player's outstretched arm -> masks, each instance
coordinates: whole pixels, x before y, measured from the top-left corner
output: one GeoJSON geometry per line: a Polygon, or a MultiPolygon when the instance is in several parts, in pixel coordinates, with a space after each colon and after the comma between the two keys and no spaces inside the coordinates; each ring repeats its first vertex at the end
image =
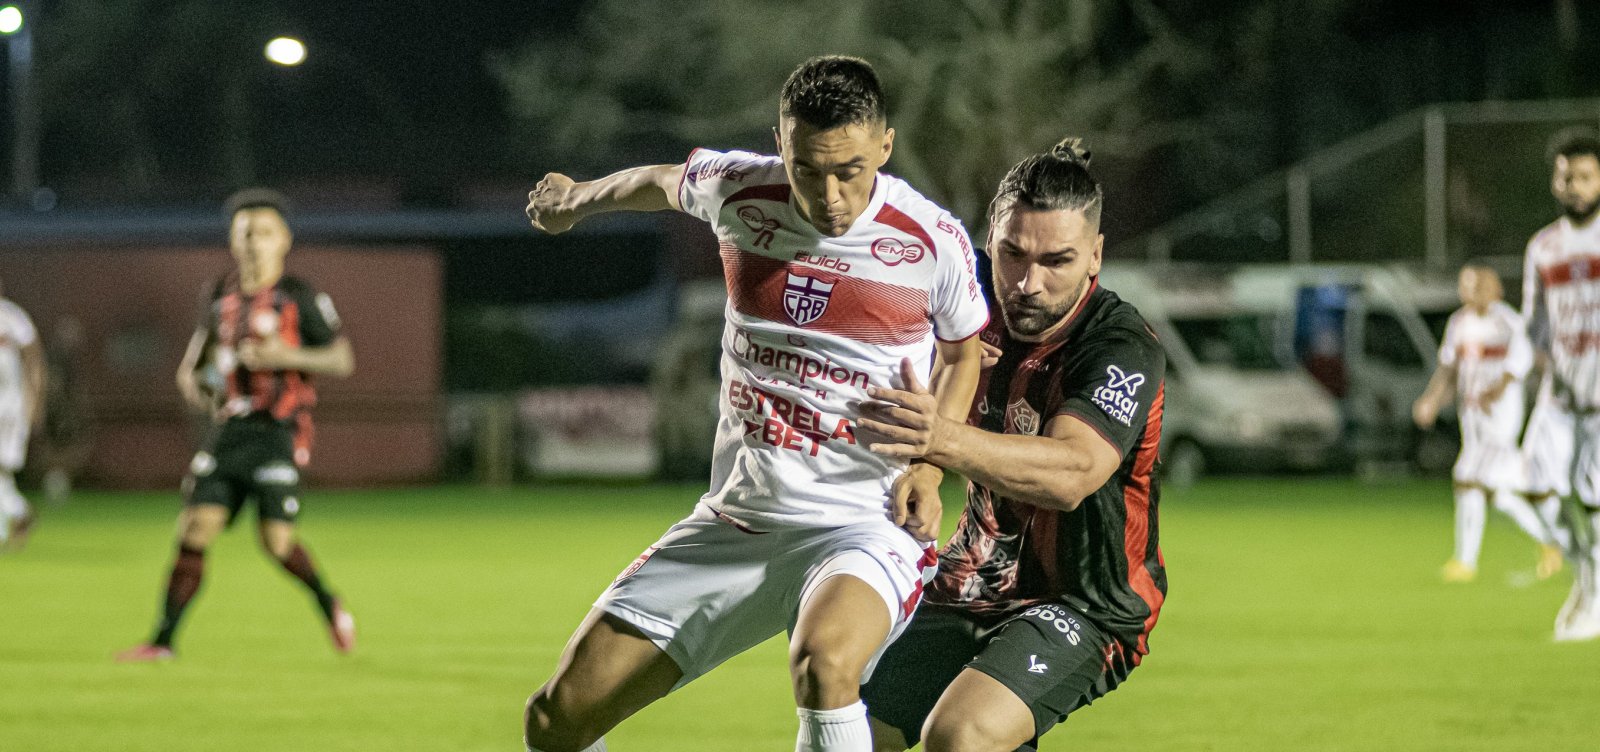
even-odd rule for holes
{"type": "Polygon", "coordinates": [[[529,203],[525,211],[534,228],[552,234],[563,233],[585,217],[612,211],[656,211],[681,208],[676,193],[686,166],[679,164],[646,166],[627,169],[596,180],[579,183],[560,173],[548,173],[529,195],[529,203]]]}
{"type": "Polygon", "coordinates": [[[1439,411],[1452,400],[1456,374],[1455,367],[1447,365],[1440,365],[1436,369],[1423,393],[1413,405],[1413,419],[1418,428],[1429,429],[1436,422],[1439,411]]]}

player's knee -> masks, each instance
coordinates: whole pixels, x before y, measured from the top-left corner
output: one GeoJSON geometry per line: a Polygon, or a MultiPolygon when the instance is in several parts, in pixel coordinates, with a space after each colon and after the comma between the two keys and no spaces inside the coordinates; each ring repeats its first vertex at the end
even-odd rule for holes
{"type": "Polygon", "coordinates": [[[840,707],[858,699],[861,676],[864,666],[842,655],[841,651],[823,649],[811,644],[797,642],[791,646],[790,657],[791,672],[797,702],[805,707],[822,708],[840,707]]]}
{"type": "Polygon", "coordinates": [[[587,711],[586,704],[559,682],[551,682],[529,697],[525,710],[525,740],[527,745],[544,752],[579,752],[588,747],[601,737],[607,729],[587,711]]]}

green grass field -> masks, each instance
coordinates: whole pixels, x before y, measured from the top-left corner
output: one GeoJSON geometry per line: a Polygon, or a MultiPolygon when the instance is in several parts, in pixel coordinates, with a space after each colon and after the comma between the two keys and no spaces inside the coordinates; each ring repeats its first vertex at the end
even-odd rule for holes
{"type": "MultiPolygon", "coordinates": [[[[86,494],[47,514],[27,550],[0,557],[0,750],[298,751],[519,750],[523,698],[547,676],[565,640],[596,594],[645,546],[690,508],[698,487],[576,486],[493,491],[460,488],[311,494],[302,519],[306,543],[358,619],[361,644],[353,657],[335,655],[308,598],[261,553],[245,525],[222,538],[209,555],[206,580],[180,635],[178,661],[160,665],[116,665],[111,654],[148,636],[171,554],[175,495],[86,494]]],[[[1170,575],[1169,601],[1151,641],[1153,654],[1125,685],[1046,736],[1045,750],[1587,750],[1597,748],[1591,715],[1600,694],[1600,644],[1552,644],[1551,624],[1571,577],[1521,587],[1512,582],[1531,570],[1535,548],[1501,518],[1492,518],[1478,583],[1446,587],[1436,579],[1451,538],[1448,486],[1438,481],[1374,486],[1314,479],[1219,480],[1164,498],[1162,540],[1170,575]]],[[[607,736],[613,750],[792,750],[794,722],[781,641],[774,639],[646,711],[607,736]]]]}

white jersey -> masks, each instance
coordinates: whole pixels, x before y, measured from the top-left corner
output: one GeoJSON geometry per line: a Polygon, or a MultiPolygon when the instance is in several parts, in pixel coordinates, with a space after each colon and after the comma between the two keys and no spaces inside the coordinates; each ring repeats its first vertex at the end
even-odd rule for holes
{"type": "Polygon", "coordinates": [[[10,300],[0,299],[0,410],[21,410],[24,400],[25,381],[21,353],[22,349],[37,342],[37,333],[32,321],[22,309],[10,300]]]}
{"type": "Polygon", "coordinates": [[[1532,348],[1522,317],[1504,302],[1496,301],[1481,315],[1468,308],[1459,309],[1449,318],[1438,357],[1439,365],[1456,368],[1459,404],[1477,403],[1477,397],[1509,375],[1512,381],[1487,413],[1512,408],[1509,403],[1520,405],[1523,398],[1520,384],[1531,369],[1533,362],[1532,348]]]}
{"type": "Polygon", "coordinates": [[[1591,222],[1585,227],[1575,227],[1568,217],[1562,217],[1536,234],[1528,244],[1524,270],[1524,298],[1523,307],[1534,346],[1550,354],[1553,373],[1564,395],[1570,391],[1571,407],[1587,410],[1600,407],[1600,222],[1591,222]]]}
{"type": "Polygon", "coordinates": [[[798,214],[781,159],[752,153],[697,150],[690,155],[677,193],[682,210],[709,223],[718,239],[729,294],[721,357],[722,393],[710,488],[702,501],[718,513],[749,527],[834,527],[884,518],[890,486],[906,463],[871,453],[855,433],[856,405],[869,385],[898,386],[898,363],[909,357],[925,385],[933,362],[934,338],[958,342],[984,329],[989,315],[977,282],[972,247],[960,222],[899,179],[879,172],[867,207],[842,237],[824,237],[798,214]]]}

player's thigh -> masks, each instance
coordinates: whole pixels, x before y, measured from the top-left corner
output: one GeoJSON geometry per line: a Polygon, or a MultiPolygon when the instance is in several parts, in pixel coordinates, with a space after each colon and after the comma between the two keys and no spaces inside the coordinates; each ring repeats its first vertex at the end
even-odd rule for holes
{"type": "Polygon", "coordinates": [[[960,673],[942,695],[926,723],[923,734],[924,748],[928,752],[1009,752],[1025,745],[1036,737],[1034,712],[1011,688],[989,675],[969,667],[960,673]]]}
{"type": "Polygon", "coordinates": [[[783,631],[787,623],[800,576],[775,562],[791,544],[790,533],[751,534],[737,529],[701,506],[688,518],[673,526],[621,573],[594,605],[643,633],[672,658],[684,673],[679,685],[686,684],[730,658],[783,631]]]}
{"type": "Polygon", "coordinates": [[[557,668],[551,678],[528,702],[528,729],[596,728],[600,733],[670,692],[683,675],[678,665],[647,635],[615,616],[593,608],[566,646],[557,668]]]}
{"type": "Polygon", "coordinates": [[[1548,399],[1536,405],[1531,414],[1523,439],[1521,453],[1526,474],[1527,491],[1540,495],[1552,494],[1564,496],[1573,492],[1571,483],[1574,467],[1576,425],[1574,415],[1548,399]]]}
{"type": "Polygon", "coordinates": [[[939,605],[925,605],[918,609],[902,635],[887,647],[873,671],[870,679],[861,689],[861,696],[874,722],[874,736],[880,750],[894,748],[894,744],[903,743],[898,749],[903,750],[918,744],[924,723],[945,690],[984,645],[977,637],[978,628],[975,617],[958,608],[939,605]],[[892,737],[877,733],[879,727],[895,731],[892,737]]]}
{"type": "Polygon", "coordinates": [[[184,546],[195,549],[206,549],[226,526],[231,514],[228,505],[214,503],[185,504],[179,515],[178,526],[178,537],[184,546]]]}
{"type": "Polygon", "coordinates": [[[865,657],[863,679],[870,677],[870,668],[885,647],[906,628],[921,597],[924,581],[925,549],[907,533],[886,520],[880,524],[870,523],[813,532],[802,546],[786,556],[805,568],[803,583],[791,627],[794,644],[802,646],[824,644],[846,649],[852,661],[865,657]]]}
{"type": "Polygon", "coordinates": [[[1574,450],[1576,457],[1573,470],[1574,491],[1584,505],[1591,508],[1600,508],[1600,412],[1583,414],[1578,418],[1578,428],[1574,436],[1574,450]]]}
{"type": "Polygon", "coordinates": [[[293,548],[295,537],[295,527],[294,523],[279,519],[273,519],[263,516],[258,523],[258,539],[264,550],[274,557],[281,560],[286,559],[293,548]]]}
{"type": "MultiPolygon", "coordinates": [[[[1042,604],[1023,611],[996,629],[990,641],[969,664],[969,669],[981,673],[1008,689],[1031,713],[1032,736],[1042,735],[1072,712],[1103,695],[1116,684],[1107,675],[1110,639],[1081,614],[1063,604],[1042,604]]],[[[959,677],[929,718],[929,730],[937,724],[960,726],[964,712],[989,712],[977,703],[994,695],[975,691],[988,684],[968,682],[964,685],[959,677]],[[959,683],[974,690],[965,700],[960,695],[947,701],[959,683]]]]}

